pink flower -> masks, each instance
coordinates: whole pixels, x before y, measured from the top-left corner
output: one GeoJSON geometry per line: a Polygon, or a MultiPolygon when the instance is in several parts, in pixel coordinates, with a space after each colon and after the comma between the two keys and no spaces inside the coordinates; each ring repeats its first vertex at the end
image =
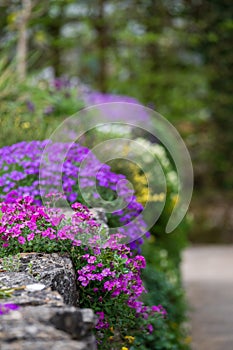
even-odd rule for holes
{"type": "Polygon", "coordinates": [[[153,332],[153,327],[150,323],[149,325],[148,323],[147,328],[150,334],[151,333],[153,332]]]}
{"type": "Polygon", "coordinates": [[[109,268],[104,268],[106,269],[103,269],[101,274],[103,274],[101,275],[105,277],[111,275],[111,272],[109,268]]]}
{"type": "Polygon", "coordinates": [[[160,307],[159,307],[155,305],[156,306],[153,306],[152,305],[151,310],[155,312],[160,312],[160,307]]]}
{"type": "Polygon", "coordinates": [[[23,245],[25,242],[26,241],[24,237],[23,236],[19,236],[18,238],[18,242],[23,245]]]}
{"type": "Polygon", "coordinates": [[[99,320],[103,320],[104,318],[104,312],[100,311],[101,312],[97,312],[95,313],[99,316],[99,320]]]}
{"type": "Polygon", "coordinates": [[[90,255],[88,254],[86,254],[81,257],[84,259],[88,259],[90,255]]]}
{"type": "Polygon", "coordinates": [[[81,246],[82,242],[79,240],[73,240],[72,244],[75,246],[81,246]]]}
{"type": "Polygon", "coordinates": [[[50,231],[49,228],[47,229],[41,233],[42,237],[46,237],[50,235],[50,231]]]}
{"type": "Polygon", "coordinates": [[[29,241],[33,240],[35,235],[33,234],[35,233],[32,233],[27,235],[27,240],[29,241]]]}
{"type": "Polygon", "coordinates": [[[95,260],[96,262],[96,257],[94,256],[90,256],[87,261],[88,263],[93,264],[94,264],[95,260]]]}
{"type": "Polygon", "coordinates": [[[80,281],[82,286],[84,286],[84,287],[88,285],[89,283],[89,282],[86,277],[82,276],[79,276],[78,279],[78,281],[80,281]]]}

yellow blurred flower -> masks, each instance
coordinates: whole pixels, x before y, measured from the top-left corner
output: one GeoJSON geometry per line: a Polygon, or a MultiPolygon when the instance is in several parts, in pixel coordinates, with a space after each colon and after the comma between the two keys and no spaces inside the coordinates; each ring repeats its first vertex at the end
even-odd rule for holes
{"type": "Polygon", "coordinates": [[[173,205],[175,206],[176,204],[179,200],[179,196],[177,195],[173,195],[172,198],[173,205]]]}
{"type": "Polygon", "coordinates": [[[184,341],[186,344],[190,344],[192,341],[192,337],[191,336],[187,336],[184,340],[184,341]]]}
{"type": "Polygon", "coordinates": [[[130,344],[134,342],[135,338],[136,337],[130,336],[125,336],[125,340],[126,338],[128,340],[130,344]]]}
{"type": "Polygon", "coordinates": [[[31,128],[30,127],[30,123],[28,122],[23,122],[22,124],[22,128],[25,129],[31,128]]]}
{"type": "Polygon", "coordinates": [[[152,196],[151,197],[151,201],[159,202],[163,202],[164,201],[166,196],[165,193],[161,193],[159,194],[155,194],[152,196]]]}
{"type": "Polygon", "coordinates": [[[121,350],[130,350],[126,347],[122,347],[121,350]]]}

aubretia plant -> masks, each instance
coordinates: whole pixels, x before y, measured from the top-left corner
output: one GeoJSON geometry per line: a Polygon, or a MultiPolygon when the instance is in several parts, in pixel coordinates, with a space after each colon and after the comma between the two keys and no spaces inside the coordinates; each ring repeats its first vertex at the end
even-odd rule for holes
{"type": "Polygon", "coordinates": [[[161,305],[149,307],[145,306],[140,299],[141,295],[146,292],[140,276],[141,271],[146,265],[144,257],[139,255],[133,257],[131,250],[125,245],[118,242],[122,238],[120,233],[112,236],[104,243],[102,247],[98,247],[98,240],[91,241],[87,250],[75,256],[74,260],[75,264],[78,269],[78,280],[80,284],[80,306],[94,308],[99,316],[99,320],[96,327],[101,350],[102,349],[109,349],[109,340],[112,345],[111,349],[119,349],[120,345],[125,344],[139,333],[149,333],[153,332],[152,321],[164,316],[166,312],[161,305]]]}
{"type": "Polygon", "coordinates": [[[111,342],[111,348],[127,347],[129,342],[133,342],[133,337],[142,332],[154,332],[151,324],[164,317],[166,312],[161,305],[149,307],[144,305],[140,298],[145,291],[140,275],[141,271],[146,265],[144,257],[139,255],[134,255],[128,246],[120,242],[124,235],[118,234],[108,235],[94,218],[88,208],[79,203],[74,203],[72,206],[75,212],[69,220],[56,209],[48,208],[33,204],[33,197],[15,197],[12,192],[0,206],[1,217],[0,222],[0,238],[2,245],[0,252],[0,257],[25,251],[42,252],[69,252],[77,271],[77,282],[79,286],[80,307],[91,307],[98,316],[98,322],[96,326],[97,339],[101,349],[109,349],[109,342],[111,342]]]}
{"type": "MultiPolygon", "coordinates": [[[[17,197],[17,192],[12,192],[6,197],[6,201],[0,204],[0,210],[1,214],[0,223],[0,239],[2,243],[2,247],[0,251],[0,257],[16,254],[18,252],[28,252],[33,250],[35,252],[70,252],[72,247],[87,243],[88,238],[92,237],[95,232],[98,232],[97,228],[101,225],[91,217],[87,208],[78,203],[73,204],[73,208],[79,208],[79,212],[74,214],[71,219],[65,221],[65,216],[57,209],[35,205],[32,197],[28,196],[22,197],[17,197]]],[[[101,240],[104,237],[101,229],[101,240]]]]}
{"type": "Polygon", "coordinates": [[[78,144],[60,143],[52,143],[48,141],[41,141],[23,142],[10,146],[3,147],[0,151],[0,200],[4,200],[9,192],[16,190],[19,196],[29,195],[33,198],[33,202],[40,205],[42,197],[48,192],[48,187],[50,192],[56,192],[60,184],[60,161],[63,153],[67,154],[63,164],[62,175],[62,183],[64,192],[70,205],[76,201],[86,204],[86,200],[90,201],[92,206],[100,207],[99,202],[101,197],[108,201],[110,206],[113,200],[111,211],[114,211],[114,201],[116,198],[123,203],[123,210],[117,210],[108,215],[108,224],[113,227],[119,227],[119,232],[128,235],[132,244],[132,248],[135,249],[144,241],[141,239],[136,240],[146,232],[145,223],[141,214],[143,207],[136,199],[132,191],[127,185],[125,176],[112,172],[110,166],[101,163],[89,149],[78,144]],[[41,158],[44,150],[47,145],[51,146],[50,155],[51,167],[43,173],[42,177],[39,182],[39,170],[44,165],[41,158]],[[83,167],[81,165],[88,155],[88,159],[83,167]],[[84,191],[88,198],[83,198],[82,194],[84,191]],[[96,183],[96,189],[93,187],[96,183]]]}

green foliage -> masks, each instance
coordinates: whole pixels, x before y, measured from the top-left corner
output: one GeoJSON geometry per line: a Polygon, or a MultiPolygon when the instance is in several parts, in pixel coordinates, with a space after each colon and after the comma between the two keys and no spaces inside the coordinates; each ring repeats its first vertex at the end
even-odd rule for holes
{"type": "Polygon", "coordinates": [[[144,297],[145,302],[151,305],[154,303],[165,305],[168,312],[167,320],[161,326],[161,332],[156,333],[144,338],[138,339],[139,344],[141,340],[140,349],[147,350],[170,350],[184,350],[189,349],[190,338],[187,334],[184,324],[187,319],[186,311],[187,307],[184,295],[184,291],[181,284],[180,274],[178,265],[175,265],[173,261],[169,258],[168,253],[165,249],[160,249],[153,241],[144,243],[143,253],[147,261],[147,266],[143,273],[143,280],[148,292],[144,297]]]}
{"type": "MultiPolygon", "coordinates": [[[[230,154],[232,157],[232,100],[231,96],[232,88],[231,70],[232,54],[231,45],[233,4],[228,0],[204,0],[196,2],[192,1],[163,1],[143,0],[119,1],[104,0],[99,2],[67,0],[42,0],[35,3],[28,24],[28,67],[30,72],[38,71],[49,66],[53,67],[56,77],[65,74],[79,76],[82,81],[99,90],[130,95],[135,97],[145,104],[149,104],[178,126],[181,132],[185,131],[186,140],[194,156],[194,162],[203,167],[200,157],[204,156],[204,186],[209,185],[228,188],[232,186],[230,154]],[[208,139],[210,139],[209,149],[206,149],[206,135],[200,138],[194,134],[199,132],[195,125],[207,126],[208,139]],[[187,121],[191,122],[191,128],[187,126],[187,121]]],[[[6,48],[8,57],[14,57],[17,50],[17,28],[21,7],[21,0],[1,1],[0,24],[2,31],[0,46],[6,48]]],[[[23,108],[13,102],[11,114],[23,108]]],[[[4,129],[10,138],[10,127],[4,123],[4,129]]],[[[23,122],[30,123],[25,114],[23,122]]],[[[28,135],[29,131],[25,129],[23,133],[28,135]]],[[[10,86],[16,88],[14,81],[10,86]]],[[[40,117],[36,122],[41,122],[40,117]]]]}
{"type": "MultiPolygon", "coordinates": [[[[187,234],[190,228],[190,221],[189,216],[186,216],[177,228],[171,234],[166,234],[165,231],[168,219],[170,216],[177,198],[178,188],[178,181],[177,174],[171,161],[164,147],[160,145],[152,143],[139,137],[136,141],[141,147],[139,156],[133,149],[129,148],[125,150],[125,159],[133,157],[143,165],[142,169],[135,164],[121,159],[114,160],[110,162],[111,167],[116,172],[124,174],[132,184],[136,194],[137,200],[145,206],[148,203],[153,203],[155,208],[159,211],[160,206],[164,203],[164,207],[161,214],[156,222],[150,230],[156,241],[156,245],[162,249],[166,249],[170,258],[172,259],[175,265],[179,265],[182,251],[187,245],[187,234]],[[156,164],[157,160],[162,169],[162,173],[156,164]],[[164,176],[166,182],[164,185],[164,176]],[[146,151],[143,150],[145,146],[146,151]]],[[[154,208],[153,215],[155,215],[155,210],[154,208]]]]}
{"type": "Polygon", "coordinates": [[[2,258],[2,266],[5,271],[16,272],[18,272],[20,268],[20,253],[16,254],[18,255],[12,256],[14,255],[4,256],[2,258]]]}
{"type": "Polygon", "coordinates": [[[78,91],[76,87],[73,87],[57,89],[47,81],[36,78],[28,78],[26,82],[15,84],[15,68],[13,64],[7,66],[3,58],[0,62],[0,101],[1,105],[0,114],[0,127],[2,131],[2,136],[0,142],[0,147],[16,143],[22,141],[39,140],[43,140],[50,136],[51,134],[62,121],[69,116],[77,112],[84,107],[84,102],[78,96],[78,91]]]}
{"type": "Polygon", "coordinates": [[[3,287],[1,288],[0,289],[0,299],[5,299],[12,296],[12,293],[16,290],[13,288],[9,288],[3,287]]]}
{"type": "MultiPolygon", "coordinates": [[[[212,186],[229,189],[232,188],[232,176],[228,175],[232,172],[233,143],[232,130],[233,126],[232,117],[233,110],[232,95],[232,62],[233,58],[232,47],[232,36],[233,24],[232,26],[233,5],[231,1],[225,0],[217,0],[213,1],[209,0],[205,0],[198,2],[187,2],[185,13],[187,20],[187,28],[191,38],[195,37],[194,41],[190,42],[190,47],[193,51],[201,55],[203,64],[205,68],[205,74],[208,85],[208,93],[205,97],[205,102],[208,107],[210,117],[208,127],[208,131],[211,138],[210,149],[207,153],[205,159],[208,165],[212,186]]],[[[205,185],[209,186],[206,180],[205,185]]]]}

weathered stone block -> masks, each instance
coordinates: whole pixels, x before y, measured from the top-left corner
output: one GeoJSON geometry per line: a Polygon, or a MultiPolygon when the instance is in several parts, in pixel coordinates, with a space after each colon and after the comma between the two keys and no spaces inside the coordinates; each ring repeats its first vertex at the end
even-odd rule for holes
{"type": "MultiPolygon", "coordinates": [[[[2,284],[8,287],[17,287],[30,284],[39,283],[43,284],[47,287],[49,287],[53,290],[57,291],[62,295],[65,304],[77,306],[78,297],[78,293],[76,285],[76,274],[73,267],[71,259],[67,256],[55,253],[51,254],[37,253],[28,253],[24,254],[21,254],[19,265],[19,271],[0,273],[0,285],[2,284]]],[[[2,265],[0,269],[5,270],[2,265]]]]}
{"type": "Polygon", "coordinates": [[[91,309],[79,309],[76,307],[78,303],[78,293],[76,283],[76,274],[73,267],[71,259],[67,256],[56,254],[47,254],[31,253],[29,254],[22,254],[20,258],[18,271],[4,271],[4,266],[0,264],[0,288],[4,287],[14,289],[12,296],[4,301],[6,303],[14,303],[20,306],[19,310],[15,310],[4,315],[0,315],[1,320],[0,329],[0,350],[43,350],[47,349],[54,350],[68,349],[87,350],[96,350],[96,342],[94,337],[92,331],[96,323],[96,317],[91,309]]]}

